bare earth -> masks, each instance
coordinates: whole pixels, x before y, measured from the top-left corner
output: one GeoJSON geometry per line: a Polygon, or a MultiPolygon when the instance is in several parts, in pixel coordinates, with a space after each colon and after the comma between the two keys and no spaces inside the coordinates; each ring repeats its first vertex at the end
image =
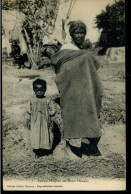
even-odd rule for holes
{"type": "Polygon", "coordinates": [[[100,122],[102,127],[103,133],[99,146],[102,156],[96,157],[89,157],[83,155],[82,159],[76,160],[69,160],[64,148],[64,144],[61,144],[54,149],[54,153],[48,156],[44,156],[39,158],[35,158],[30,147],[30,131],[24,126],[25,122],[23,114],[26,110],[27,103],[30,97],[33,93],[32,88],[32,82],[36,77],[40,77],[46,80],[48,85],[48,89],[46,95],[54,95],[59,93],[54,82],[55,74],[52,68],[48,68],[41,70],[17,69],[17,67],[11,66],[9,62],[3,62],[3,119],[3,175],[6,180],[14,180],[12,179],[22,180],[57,181],[87,181],[94,178],[107,179],[125,179],[125,165],[126,161],[125,148],[126,141],[125,140],[126,133],[125,132],[125,81],[124,77],[125,71],[125,64],[121,63],[109,63],[104,60],[104,57],[98,57],[102,64],[102,66],[98,72],[103,83],[104,87],[105,95],[103,99],[103,109],[102,109],[100,122]]]}

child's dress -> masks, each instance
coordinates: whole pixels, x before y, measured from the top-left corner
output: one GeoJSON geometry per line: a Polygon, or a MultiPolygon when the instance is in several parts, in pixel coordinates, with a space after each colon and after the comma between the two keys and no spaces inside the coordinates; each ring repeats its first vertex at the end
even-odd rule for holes
{"type": "Polygon", "coordinates": [[[47,98],[46,97],[41,99],[34,96],[30,101],[29,111],[28,109],[27,113],[30,115],[31,121],[31,147],[34,149],[46,149],[48,150],[52,148],[53,140],[53,131],[52,133],[53,125],[53,120],[52,122],[50,116],[55,114],[55,110],[54,105],[51,99],[47,98]]]}

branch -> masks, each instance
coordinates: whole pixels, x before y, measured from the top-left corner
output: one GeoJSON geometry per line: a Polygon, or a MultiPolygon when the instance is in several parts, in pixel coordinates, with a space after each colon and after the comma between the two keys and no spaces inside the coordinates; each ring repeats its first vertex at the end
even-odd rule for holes
{"type": "Polygon", "coordinates": [[[30,40],[27,32],[25,28],[23,29],[27,40],[29,52],[28,51],[28,56],[30,61],[32,65],[32,66],[36,68],[37,66],[33,58],[33,54],[32,49],[30,44],[30,40]]]}

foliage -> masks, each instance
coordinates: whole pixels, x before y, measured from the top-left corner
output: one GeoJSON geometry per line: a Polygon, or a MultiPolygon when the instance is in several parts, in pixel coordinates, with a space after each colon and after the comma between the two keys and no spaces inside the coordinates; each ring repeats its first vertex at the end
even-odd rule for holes
{"type": "Polygon", "coordinates": [[[28,48],[29,46],[30,58],[31,56],[33,62],[37,65],[40,63],[41,55],[41,51],[43,43],[43,39],[45,35],[46,36],[49,37],[50,33],[51,35],[53,31],[54,30],[56,18],[58,13],[59,4],[59,0],[49,0],[51,1],[45,0],[3,0],[2,3],[2,9],[5,10],[17,10],[25,14],[26,15],[26,19],[23,25],[23,29],[22,32],[26,41],[28,48]]]}
{"type": "Polygon", "coordinates": [[[111,47],[124,46],[125,44],[125,1],[123,0],[118,0],[120,1],[115,1],[114,4],[106,6],[106,10],[104,11],[103,9],[102,12],[98,15],[96,17],[96,24],[98,29],[102,30],[101,33],[101,35],[99,41],[99,46],[100,46],[104,49],[102,50],[106,50],[106,48],[111,47]]]}

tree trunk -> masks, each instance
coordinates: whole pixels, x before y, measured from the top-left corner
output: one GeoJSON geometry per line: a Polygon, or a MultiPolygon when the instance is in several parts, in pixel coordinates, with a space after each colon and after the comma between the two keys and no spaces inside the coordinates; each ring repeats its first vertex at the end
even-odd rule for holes
{"type": "Polygon", "coordinates": [[[29,60],[31,64],[31,67],[35,69],[37,69],[38,68],[36,63],[35,62],[33,58],[33,54],[32,49],[30,44],[30,40],[26,30],[25,28],[23,29],[27,40],[27,45],[28,49],[27,53],[29,60]]]}

